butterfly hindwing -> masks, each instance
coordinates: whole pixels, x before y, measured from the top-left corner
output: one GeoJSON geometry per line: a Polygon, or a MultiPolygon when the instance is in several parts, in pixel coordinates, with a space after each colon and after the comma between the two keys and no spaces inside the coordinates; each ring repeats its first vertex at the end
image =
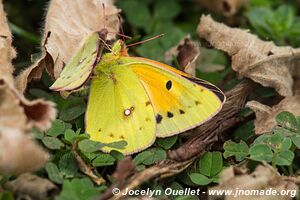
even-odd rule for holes
{"type": "Polygon", "coordinates": [[[74,55],[69,61],[54,84],[49,88],[57,91],[71,91],[77,89],[83,85],[88,79],[93,71],[94,65],[102,49],[102,46],[99,47],[100,40],[99,39],[99,32],[94,32],[84,38],[74,54],[74,55]]]}
{"type": "Polygon", "coordinates": [[[155,62],[145,62],[145,59],[133,58],[128,58],[133,61],[129,65],[139,78],[143,85],[150,99],[155,111],[157,126],[156,135],[159,137],[165,137],[177,134],[186,130],[190,129],[203,123],[211,118],[221,109],[223,101],[212,91],[202,85],[194,83],[183,77],[181,73],[177,74],[167,68],[161,67],[155,62]]]}
{"type": "MultiPolygon", "coordinates": [[[[100,72],[93,77],[86,116],[86,132],[91,135],[91,140],[99,141],[103,143],[109,143],[121,141],[127,141],[127,146],[123,149],[115,149],[125,154],[131,154],[139,151],[151,145],[155,139],[155,121],[154,112],[148,96],[137,76],[135,74],[130,68],[116,65],[111,67],[104,72],[100,72]]],[[[101,150],[108,152],[115,148],[105,147],[101,150]]]]}

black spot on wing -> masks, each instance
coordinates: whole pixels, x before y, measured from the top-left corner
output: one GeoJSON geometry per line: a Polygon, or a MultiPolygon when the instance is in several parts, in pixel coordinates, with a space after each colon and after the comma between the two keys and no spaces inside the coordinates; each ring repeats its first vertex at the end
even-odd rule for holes
{"type": "Polygon", "coordinates": [[[175,115],[171,112],[167,112],[167,117],[169,118],[171,118],[175,115]]]}
{"type": "Polygon", "coordinates": [[[150,101],[148,101],[144,104],[147,106],[149,106],[151,104],[150,101]]]}
{"type": "Polygon", "coordinates": [[[159,123],[161,122],[163,118],[162,115],[158,114],[157,114],[156,118],[156,122],[159,123]]]}
{"type": "Polygon", "coordinates": [[[166,84],[166,89],[169,90],[172,88],[172,81],[170,80],[168,80],[166,84]]]}
{"type": "Polygon", "coordinates": [[[185,114],[185,112],[181,109],[179,109],[179,113],[181,114],[185,114]]]}
{"type": "Polygon", "coordinates": [[[199,101],[195,101],[195,105],[197,106],[201,104],[199,101]]]}

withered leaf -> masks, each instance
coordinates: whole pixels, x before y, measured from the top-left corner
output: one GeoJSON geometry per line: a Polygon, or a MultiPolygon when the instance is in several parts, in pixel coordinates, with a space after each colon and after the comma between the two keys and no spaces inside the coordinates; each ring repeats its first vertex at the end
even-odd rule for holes
{"type": "Polygon", "coordinates": [[[56,112],[53,103],[41,100],[29,101],[21,94],[20,95],[16,89],[12,73],[14,69],[11,63],[16,54],[12,46],[11,47],[12,39],[11,34],[7,24],[7,20],[3,8],[2,0],[0,3],[0,26],[1,24],[0,34],[0,102],[0,174],[17,174],[38,169],[48,158],[48,154],[43,151],[26,133],[34,126],[44,129],[50,126],[51,120],[55,118],[56,112]],[[37,112],[40,109],[46,112],[37,112]],[[35,112],[29,112],[34,108],[35,112]],[[40,113],[39,117],[35,114],[40,113]]]}
{"type": "Polygon", "coordinates": [[[272,129],[276,124],[276,123],[275,119],[277,114],[283,111],[288,111],[292,113],[296,116],[300,116],[300,95],[295,95],[297,96],[292,96],[286,97],[279,103],[276,105],[272,107],[262,104],[256,101],[251,101],[246,104],[246,106],[250,108],[255,112],[256,118],[254,122],[255,128],[255,132],[256,134],[260,134],[268,132],[272,130],[272,129]]]}
{"type": "Polygon", "coordinates": [[[181,70],[187,73],[195,76],[196,70],[196,61],[200,54],[200,50],[197,44],[191,39],[190,35],[188,35],[182,39],[179,43],[179,44],[169,50],[165,53],[165,60],[168,62],[172,60],[174,56],[175,56],[181,68],[181,70]]]}
{"type": "Polygon", "coordinates": [[[221,23],[216,22],[209,16],[202,16],[197,30],[200,37],[205,39],[214,47],[226,52],[231,58],[233,70],[237,71],[242,76],[247,77],[260,84],[266,87],[270,87],[275,88],[278,93],[283,96],[292,96],[293,77],[300,77],[300,71],[298,67],[300,59],[300,49],[294,49],[288,46],[284,47],[277,47],[274,43],[260,40],[257,36],[250,34],[247,30],[243,30],[238,28],[231,28],[221,23]]]}
{"type": "Polygon", "coordinates": [[[59,188],[54,184],[47,179],[44,179],[32,174],[27,173],[20,175],[17,179],[10,181],[8,181],[4,186],[5,188],[11,191],[18,196],[21,195],[27,195],[32,199],[38,200],[42,200],[52,198],[59,192],[59,188]]]}

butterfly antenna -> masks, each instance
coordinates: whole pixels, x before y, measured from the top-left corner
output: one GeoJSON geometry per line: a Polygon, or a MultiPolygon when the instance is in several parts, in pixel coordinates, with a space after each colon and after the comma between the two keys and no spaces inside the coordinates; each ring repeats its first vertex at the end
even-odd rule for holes
{"type": "Polygon", "coordinates": [[[127,39],[132,39],[132,37],[119,33],[115,32],[110,32],[108,33],[112,33],[127,39]]]}
{"type": "Polygon", "coordinates": [[[160,35],[155,36],[151,38],[146,39],[138,42],[127,45],[127,47],[133,46],[147,42],[161,37],[165,35],[164,34],[160,34],[160,35]]]}
{"type": "MultiPolygon", "coordinates": [[[[121,32],[122,35],[124,35],[124,32],[121,20],[121,16],[119,15],[118,14],[118,19],[121,32]]],[[[125,41],[125,37],[122,36],[122,40],[125,41]]]]}

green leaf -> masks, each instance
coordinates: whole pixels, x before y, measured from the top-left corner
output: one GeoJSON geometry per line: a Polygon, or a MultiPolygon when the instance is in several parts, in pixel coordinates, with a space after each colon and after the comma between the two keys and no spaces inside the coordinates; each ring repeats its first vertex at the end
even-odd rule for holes
{"type": "Polygon", "coordinates": [[[54,199],[57,200],[94,200],[98,198],[99,196],[99,189],[95,187],[94,186],[90,179],[86,178],[82,178],[84,179],[76,179],[68,180],[64,180],[61,193],[54,199]]]}
{"type": "Polygon", "coordinates": [[[59,139],[54,137],[49,137],[47,136],[43,138],[42,141],[45,146],[50,149],[55,150],[59,149],[63,147],[64,147],[64,145],[59,139]]]}
{"type": "Polygon", "coordinates": [[[75,133],[76,132],[71,129],[67,129],[64,133],[64,138],[71,143],[73,143],[75,140],[76,136],[79,136],[75,133]]]}
{"type": "Polygon", "coordinates": [[[66,153],[60,158],[58,166],[59,166],[60,173],[66,178],[72,178],[78,175],[78,167],[77,162],[72,152],[67,152],[69,153],[66,153]]]}
{"type": "Polygon", "coordinates": [[[273,153],[271,149],[268,145],[262,144],[257,144],[252,146],[251,146],[249,150],[251,160],[252,159],[258,161],[263,161],[270,162],[272,161],[273,153]]]}
{"type": "Polygon", "coordinates": [[[293,130],[298,130],[298,125],[296,117],[291,113],[286,111],[284,111],[280,113],[276,116],[276,120],[279,125],[286,128],[293,130]]]}
{"type": "Polygon", "coordinates": [[[275,159],[276,159],[276,163],[274,164],[281,166],[288,166],[292,164],[294,157],[294,153],[292,151],[288,150],[284,151],[281,151],[277,156],[275,159]]]}
{"type": "Polygon", "coordinates": [[[93,166],[98,167],[107,166],[114,165],[115,159],[114,157],[109,154],[100,153],[92,162],[93,166]]]}
{"type": "Polygon", "coordinates": [[[136,155],[133,161],[134,161],[135,164],[138,165],[142,164],[145,160],[149,158],[153,155],[152,152],[146,150],[136,155]]]}
{"type": "Polygon", "coordinates": [[[294,145],[299,149],[300,149],[300,135],[296,135],[298,136],[295,136],[291,138],[294,145]]]}
{"type": "Polygon", "coordinates": [[[189,175],[189,176],[192,182],[198,185],[204,186],[207,185],[212,182],[212,180],[205,176],[199,173],[192,173],[190,174],[189,175]]]}
{"type": "Polygon", "coordinates": [[[125,157],[122,153],[115,150],[112,150],[110,153],[110,155],[114,157],[117,161],[120,161],[124,159],[125,157]]]}
{"type": "Polygon", "coordinates": [[[280,151],[285,151],[290,149],[292,145],[292,142],[290,138],[283,138],[282,142],[278,145],[279,152],[280,151]]]}
{"type": "Polygon", "coordinates": [[[63,134],[65,130],[66,126],[64,122],[62,120],[56,119],[53,123],[50,129],[46,132],[48,136],[57,137],[59,135],[63,134]]]}
{"type": "Polygon", "coordinates": [[[176,134],[175,136],[164,138],[158,138],[156,141],[159,146],[167,150],[171,148],[176,142],[178,137],[176,134]]]}
{"type": "Polygon", "coordinates": [[[69,106],[63,110],[59,113],[59,118],[63,120],[64,121],[71,121],[75,119],[81,115],[85,112],[86,107],[84,103],[83,101],[83,103],[72,105],[69,106]]]}
{"type": "Polygon", "coordinates": [[[227,158],[231,156],[235,156],[235,157],[237,161],[241,161],[247,157],[249,153],[249,148],[247,144],[243,141],[242,140],[238,143],[232,142],[234,141],[229,140],[224,143],[223,147],[225,151],[223,154],[224,158],[227,158]]]}
{"type": "Polygon", "coordinates": [[[148,26],[151,24],[151,14],[148,6],[142,1],[130,0],[126,0],[128,1],[118,1],[118,6],[122,9],[125,14],[128,21],[131,25],[139,28],[143,28],[146,30],[147,30],[151,27],[148,26]]]}
{"type": "Polygon", "coordinates": [[[249,121],[245,123],[235,130],[233,133],[234,140],[237,141],[243,140],[246,141],[252,137],[254,136],[254,120],[250,120],[252,121],[249,121]]]}
{"type": "Polygon", "coordinates": [[[63,180],[63,179],[60,173],[58,168],[54,163],[50,162],[48,162],[47,164],[46,162],[45,169],[46,171],[50,180],[56,183],[61,184],[62,184],[63,180]]]}
{"type": "Polygon", "coordinates": [[[159,0],[159,1],[156,0],[154,6],[154,16],[156,19],[157,20],[170,20],[174,17],[179,14],[180,10],[180,6],[177,1],[163,1],[159,0]]]}
{"type": "Polygon", "coordinates": [[[134,159],[135,164],[138,165],[142,163],[145,165],[151,165],[156,162],[159,161],[166,159],[166,153],[163,149],[157,148],[150,148],[138,154],[134,159]]]}
{"type": "Polygon", "coordinates": [[[78,144],[78,148],[82,151],[84,152],[88,152],[92,153],[90,152],[100,151],[100,150],[104,145],[102,143],[93,141],[88,139],[83,139],[85,140],[81,140],[78,144]]]}
{"type": "Polygon", "coordinates": [[[203,156],[199,161],[199,172],[204,175],[208,177],[212,177],[218,174],[222,169],[223,165],[223,161],[221,152],[206,152],[203,156]]]}

